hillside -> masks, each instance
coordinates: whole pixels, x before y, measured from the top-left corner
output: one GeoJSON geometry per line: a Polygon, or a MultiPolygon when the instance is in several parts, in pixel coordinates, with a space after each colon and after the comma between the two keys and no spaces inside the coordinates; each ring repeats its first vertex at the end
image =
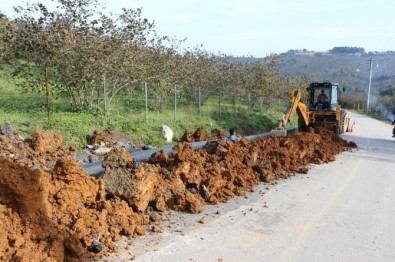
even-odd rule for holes
{"type": "Polygon", "coordinates": [[[372,59],[372,74],[371,91],[373,95],[377,95],[381,90],[393,87],[395,82],[395,52],[387,52],[381,53],[377,52],[346,54],[338,54],[309,51],[291,51],[279,55],[279,72],[283,75],[296,76],[307,76],[311,77],[313,81],[324,81],[337,82],[347,89],[348,92],[353,93],[366,94],[369,86],[370,64],[370,59],[372,59]]]}

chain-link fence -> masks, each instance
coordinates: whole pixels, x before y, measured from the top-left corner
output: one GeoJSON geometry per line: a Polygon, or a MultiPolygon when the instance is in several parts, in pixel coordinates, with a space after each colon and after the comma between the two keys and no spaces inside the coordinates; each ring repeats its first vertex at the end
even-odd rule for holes
{"type": "MultiPolygon", "coordinates": [[[[109,118],[113,115],[119,114],[132,118],[136,121],[147,122],[153,119],[161,118],[166,121],[187,121],[191,117],[228,117],[233,115],[264,114],[269,110],[275,109],[280,110],[286,108],[287,103],[287,99],[281,99],[270,96],[259,96],[251,92],[231,91],[225,91],[218,89],[209,89],[197,88],[193,90],[174,85],[173,87],[164,87],[158,88],[143,84],[142,87],[131,89],[120,93],[111,99],[102,95],[100,99],[91,99],[92,103],[86,111],[94,114],[98,117],[109,118]]],[[[15,92],[3,92],[0,95],[0,106],[4,112],[26,112],[35,113],[55,112],[59,113],[64,112],[72,112],[79,111],[72,107],[70,102],[62,98],[56,97],[52,94],[47,97],[45,93],[30,93],[13,91],[15,92]]]]}

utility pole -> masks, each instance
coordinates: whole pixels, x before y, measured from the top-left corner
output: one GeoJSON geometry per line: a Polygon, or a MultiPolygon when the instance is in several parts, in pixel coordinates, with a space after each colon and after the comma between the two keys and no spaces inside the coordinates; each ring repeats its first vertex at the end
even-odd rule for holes
{"type": "Polygon", "coordinates": [[[370,67],[369,82],[368,90],[367,103],[367,111],[369,110],[370,98],[371,83],[372,73],[372,64],[373,60],[371,57],[370,62],[370,67]]]}

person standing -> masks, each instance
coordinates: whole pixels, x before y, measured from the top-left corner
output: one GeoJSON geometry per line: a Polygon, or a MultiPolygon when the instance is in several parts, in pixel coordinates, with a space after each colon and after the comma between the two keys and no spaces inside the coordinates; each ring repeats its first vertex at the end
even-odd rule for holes
{"type": "Polygon", "coordinates": [[[394,124],[393,132],[391,133],[393,133],[392,137],[395,137],[395,117],[392,123],[393,126],[394,124]]]}

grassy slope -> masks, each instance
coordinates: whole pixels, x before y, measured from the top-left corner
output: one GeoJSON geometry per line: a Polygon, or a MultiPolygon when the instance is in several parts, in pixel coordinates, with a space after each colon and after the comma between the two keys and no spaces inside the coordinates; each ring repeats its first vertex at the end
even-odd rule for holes
{"type": "Polygon", "coordinates": [[[192,133],[199,127],[203,128],[209,133],[216,128],[226,130],[234,126],[240,135],[247,135],[261,133],[269,131],[277,125],[277,119],[282,116],[283,108],[276,110],[271,109],[264,112],[246,112],[245,108],[239,107],[238,113],[226,109],[220,116],[215,110],[215,102],[209,102],[203,107],[201,116],[195,112],[191,112],[191,108],[177,108],[177,117],[174,123],[174,112],[171,108],[159,112],[149,112],[146,123],[145,113],[126,113],[114,103],[110,115],[105,125],[102,116],[96,117],[93,113],[77,112],[69,112],[66,101],[51,99],[51,118],[49,122],[47,114],[45,94],[23,94],[17,90],[13,84],[7,80],[7,72],[1,71],[0,76],[0,124],[9,121],[22,137],[29,137],[35,128],[51,130],[64,136],[64,144],[82,148],[85,144],[87,136],[91,135],[94,130],[100,130],[109,127],[128,133],[138,144],[149,144],[155,146],[161,146],[166,144],[162,134],[162,125],[166,124],[174,130],[174,141],[182,136],[185,130],[192,133]]]}

